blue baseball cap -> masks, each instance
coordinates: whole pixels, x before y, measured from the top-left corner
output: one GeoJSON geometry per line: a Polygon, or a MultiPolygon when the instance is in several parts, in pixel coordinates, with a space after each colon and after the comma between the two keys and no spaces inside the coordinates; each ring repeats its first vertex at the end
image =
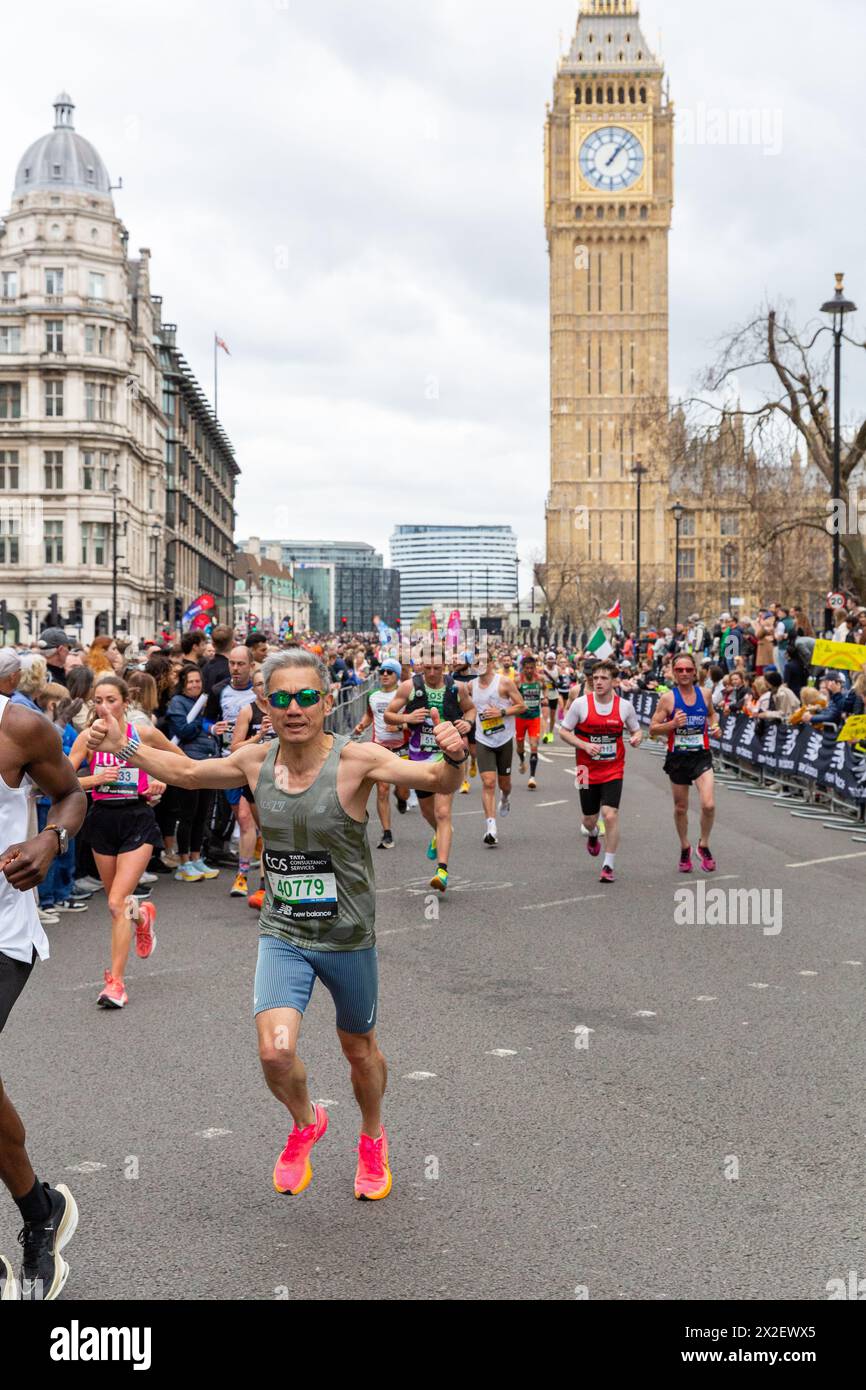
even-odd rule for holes
{"type": "Polygon", "coordinates": [[[395,674],[399,677],[402,673],[402,667],[400,662],[395,659],[391,658],[382,662],[380,666],[381,671],[387,671],[395,674]]]}

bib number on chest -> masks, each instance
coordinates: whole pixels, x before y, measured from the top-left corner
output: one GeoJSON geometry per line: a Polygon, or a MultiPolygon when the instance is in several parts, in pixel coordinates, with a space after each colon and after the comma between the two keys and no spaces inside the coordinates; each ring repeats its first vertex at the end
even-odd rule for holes
{"type": "Polygon", "coordinates": [[[486,734],[493,734],[504,730],[505,726],[504,720],[501,715],[497,715],[486,718],[481,717],[481,729],[486,734]]]}
{"type": "Polygon", "coordinates": [[[113,781],[105,784],[101,789],[104,794],[121,797],[134,797],[138,795],[138,782],[139,776],[138,769],[130,767],[117,767],[113,781]]]}
{"type": "Polygon", "coordinates": [[[691,752],[703,750],[704,746],[703,731],[687,730],[675,732],[674,746],[677,751],[691,752]]]}
{"type": "Polygon", "coordinates": [[[273,900],[273,912],[292,921],[335,920],[338,916],[337,886],[330,853],[324,851],[300,852],[296,851],[274,852],[264,850],[263,862],[273,900]]]}
{"type": "Polygon", "coordinates": [[[439,747],[436,741],[434,727],[432,721],[427,721],[422,725],[420,739],[420,748],[423,753],[435,753],[439,751],[439,747]]]}
{"type": "Polygon", "coordinates": [[[611,760],[616,758],[617,754],[617,740],[608,735],[600,734],[591,735],[591,741],[597,751],[597,757],[601,760],[611,760]]]}

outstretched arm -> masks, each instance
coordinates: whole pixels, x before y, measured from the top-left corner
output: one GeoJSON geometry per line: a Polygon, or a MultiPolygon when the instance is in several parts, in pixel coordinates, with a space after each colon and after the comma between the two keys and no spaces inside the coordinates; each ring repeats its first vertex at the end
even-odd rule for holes
{"type": "MultiPolygon", "coordinates": [[[[128,765],[140,768],[160,781],[189,790],[204,789],[225,789],[243,787],[251,777],[254,785],[258,767],[268,751],[263,745],[248,745],[225,758],[193,760],[173,749],[169,752],[157,747],[156,731],[143,726],[139,730],[141,741],[134,755],[128,759],[128,765]]],[[[89,747],[119,754],[124,742],[119,723],[110,716],[105,716],[94,723],[88,732],[89,747]]]]}
{"type": "MultiPolygon", "coordinates": [[[[68,758],[63,753],[58,732],[48,720],[29,711],[14,707],[6,713],[10,733],[26,756],[22,769],[52,802],[47,822],[66,830],[71,838],[78,832],[86,814],[87,800],[68,758]]],[[[53,830],[47,829],[27,841],[0,847],[0,868],[11,885],[20,891],[31,889],[44,879],[59,847],[58,837],[53,830]]]]}

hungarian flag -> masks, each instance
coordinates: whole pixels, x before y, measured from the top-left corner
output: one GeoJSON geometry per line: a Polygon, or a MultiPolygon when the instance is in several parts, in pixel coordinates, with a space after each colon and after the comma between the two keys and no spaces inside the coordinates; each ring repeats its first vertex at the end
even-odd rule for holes
{"type": "Polygon", "coordinates": [[[615,622],[620,629],[622,624],[621,617],[621,601],[617,600],[614,606],[608,612],[605,616],[608,619],[615,622]]]}
{"type": "Polygon", "coordinates": [[[585,656],[600,660],[607,659],[612,653],[613,649],[604,632],[603,628],[599,625],[591,637],[585,650],[585,656]]]}
{"type": "Polygon", "coordinates": [[[231,355],[226,342],[222,338],[215,334],[215,344],[226,352],[227,355],[231,355]]]}

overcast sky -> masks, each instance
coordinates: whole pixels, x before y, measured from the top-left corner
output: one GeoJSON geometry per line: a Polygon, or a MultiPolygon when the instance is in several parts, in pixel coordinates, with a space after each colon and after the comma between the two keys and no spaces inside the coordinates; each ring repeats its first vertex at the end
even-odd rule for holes
{"type": "MultiPolygon", "coordinates": [[[[558,53],[571,42],[578,0],[206,0],[106,0],[75,5],[43,0],[38,22],[20,5],[4,12],[2,118],[0,201],[8,205],[17,161],[29,142],[52,127],[54,95],[66,87],[76,103],[76,128],[95,143],[120,191],[114,197],[135,249],[151,247],[153,287],[203,388],[211,395],[213,330],[225,337],[233,355],[220,361],[220,415],[241,463],[238,534],[363,539],[385,550],[395,522],[511,523],[526,561],[544,549],[544,502],[549,479],[547,254],[543,223],[542,134],[558,53]]],[[[664,58],[680,123],[671,243],[671,392],[684,392],[724,332],[768,297],[789,299],[804,322],[832,292],[834,270],[848,270],[848,292],[866,307],[864,160],[860,117],[866,7],[860,0],[645,0],[640,14],[646,40],[664,58]],[[758,142],[731,146],[707,142],[732,107],[764,112],[758,142]]],[[[862,404],[862,375],[851,371],[846,416],[862,404]]]]}

